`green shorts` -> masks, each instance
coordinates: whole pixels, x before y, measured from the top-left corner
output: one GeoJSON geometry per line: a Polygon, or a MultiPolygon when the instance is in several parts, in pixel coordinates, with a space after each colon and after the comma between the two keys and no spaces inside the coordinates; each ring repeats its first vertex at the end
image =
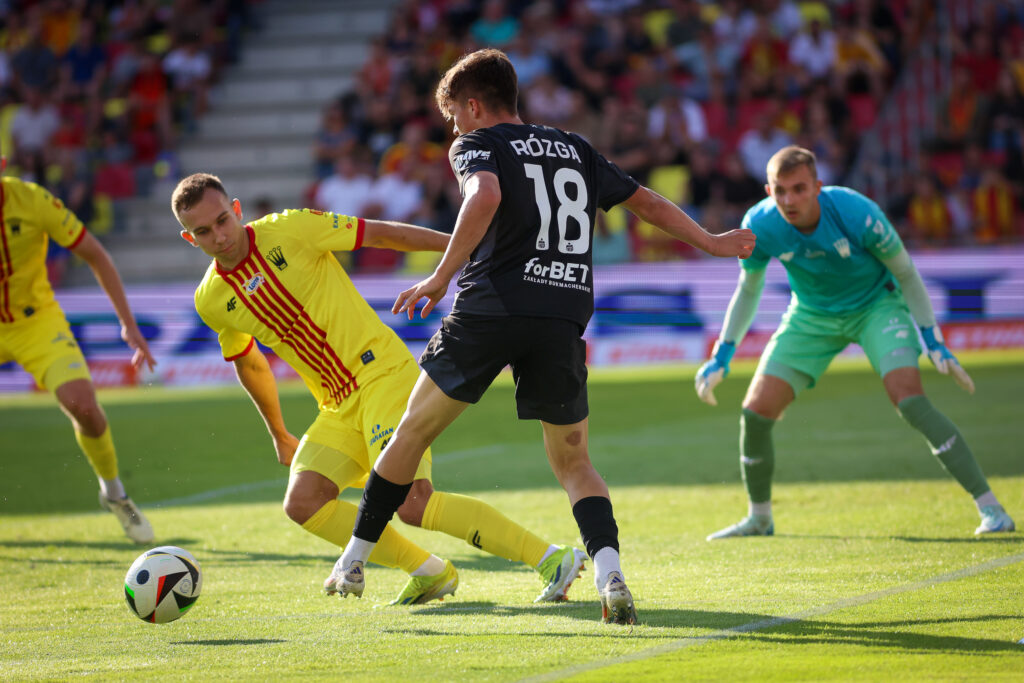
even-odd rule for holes
{"type": "Polygon", "coordinates": [[[897,368],[917,366],[921,350],[916,326],[901,293],[888,292],[866,308],[848,313],[826,313],[802,307],[795,300],[784,315],[780,326],[772,337],[762,355],[756,373],[779,377],[791,385],[797,395],[804,388],[813,387],[836,355],[843,351],[850,343],[857,343],[862,347],[875,371],[882,376],[897,368]]]}

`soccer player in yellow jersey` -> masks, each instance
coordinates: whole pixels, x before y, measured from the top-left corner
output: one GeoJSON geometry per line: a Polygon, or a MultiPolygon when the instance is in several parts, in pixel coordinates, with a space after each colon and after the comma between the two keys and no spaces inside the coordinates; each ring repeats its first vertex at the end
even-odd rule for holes
{"type": "Polygon", "coordinates": [[[63,203],[37,184],[5,176],[0,183],[0,357],[0,364],[14,360],[33,376],[37,384],[53,393],[73,424],[76,440],[100,481],[100,505],[117,516],[127,536],[137,543],[150,543],[155,535],[149,522],[126,493],[118,474],[117,459],[109,425],[97,399],[86,362],[48,281],[45,262],[49,238],[66,247],[87,263],[112,303],[122,326],[121,336],[135,352],[131,363],[137,370],[144,362],[152,370],[155,362],[130,310],[118,272],[106,250],[63,203]]]}
{"type": "MultiPolygon", "coordinates": [[[[408,349],[362,297],[332,253],[370,246],[409,251],[444,251],[449,235],[420,227],[308,210],[289,210],[243,225],[239,200],[231,200],[217,176],[196,173],[182,180],[172,195],[172,209],[183,228],[181,237],[214,258],[195,295],[195,307],[206,324],[216,331],[225,359],[234,363],[237,375],[266,423],[280,463],[291,467],[284,507],[287,516],[308,531],[340,547],[348,540],[357,514],[356,505],[337,498],[345,487],[361,487],[397,425],[418,375],[418,367],[408,349]],[[259,340],[295,369],[318,402],[320,413],[299,441],[288,431],[283,421],[274,376],[254,340],[259,340]]],[[[581,550],[550,545],[479,499],[432,490],[429,448],[415,476],[414,485],[397,514],[407,524],[447,533],[485,551],[536,568],[546,586],[536,601],[563,601],[586,556],[581,550]]],[[[459,578],[452,564],[417,546],[388,526],[370,559],[380,564],[405,570],[412,578],[392,604],[419,604],[454,593],[459,578]]],[[[342,576],[337,565],[323,585],[333,595],[342,576]]]]}

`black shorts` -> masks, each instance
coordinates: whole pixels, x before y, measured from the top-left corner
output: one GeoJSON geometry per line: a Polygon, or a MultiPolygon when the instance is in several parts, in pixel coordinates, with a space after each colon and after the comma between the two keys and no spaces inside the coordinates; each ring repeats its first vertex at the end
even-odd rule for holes
{"type": "Polygon", "coordinates": [[[576,424],[588,416],[586,350],[580,325],[564,319],[528,317],[495,317],[453,313],[443,319],[441,329],[432,337],[420,359],[420,366],[449,398],[475,404],[504,367],[511,366],[516,387],[517,412],[520,419],[536,419],[558,425],[576,424]]]}

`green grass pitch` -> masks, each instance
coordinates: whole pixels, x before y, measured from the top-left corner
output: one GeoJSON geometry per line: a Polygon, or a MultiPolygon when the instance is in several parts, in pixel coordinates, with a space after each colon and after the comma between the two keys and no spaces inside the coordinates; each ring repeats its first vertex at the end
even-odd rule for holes
{"type": "MultiPolygon", "coordinates": [[[[462,580],[455,597],[413,609],[386,606],[406,581],[400,571],[371,566],[363,600],[327,598],[318,591],[338,551],[289,522],[279,507],[286,479],[259,418],[242,390],[104,392],[101,396],[115,433],[124,481],[156,527],[157,542],[185,546],[200,560],[204,574],[203,595],[187,615],[170,625],[148,625],[128,613],[121,591],[124,572],[142,549],[127,542],[112,516],[96,511],[96,481],[74,444],[70,427],[47,395],[0,399],[0,680],[128,679],[517,680],[1022,680],[1024,674],[1024,532],[975,539],[975,507],[888,403],[879,380],[861,363],[845,361],[796,402],[776,428],[775,537],[706,542],[705,535],[740,518],[746,512],[737,456],[738,410],[752,367],[740,365],[718,391],[719,408],[701,405],[692,391],[693,367],[591,375],[591,454],[610,485],[620,530],[623,564],[642,622],[632,629],[601,624],[589,565],[564,605],[533,605],[542,584],[526,567],[485,555],[457,539],[399,525],[419,543],[456,563],[462,580]]],[[[510,383],[504,378],[435,444],[436,487],[480,496],[553,543],[579,543],[568,504],[545,462],[538,424],[515,420],[510,383]]],[[[1001,499],[1019,524],[1024,523],[1024,353],[965,357],[979,390],[972,398],[929,368],[924,371],[928,394],[961,428],[1001,499]]],[[[286,420],[297,435],[313,419],[316,407],[300,387],[283,390],[286,420]]]]}

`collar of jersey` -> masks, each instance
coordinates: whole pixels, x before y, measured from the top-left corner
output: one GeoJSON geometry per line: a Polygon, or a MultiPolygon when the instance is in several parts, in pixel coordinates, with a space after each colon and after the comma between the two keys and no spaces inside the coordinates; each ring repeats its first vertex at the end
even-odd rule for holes
{"type": "Polygon", "coordinates": [[[249,249],[245,257],[234,267],[232,269],[226,270],[221,267],[219,262],[215,259],[214,261],[218,274],[225,275],[233,273],[243,266],[251,257],[256,248],[254,231],[251,225],[246,224],[245,228],[249,239],[249,249]]]}

